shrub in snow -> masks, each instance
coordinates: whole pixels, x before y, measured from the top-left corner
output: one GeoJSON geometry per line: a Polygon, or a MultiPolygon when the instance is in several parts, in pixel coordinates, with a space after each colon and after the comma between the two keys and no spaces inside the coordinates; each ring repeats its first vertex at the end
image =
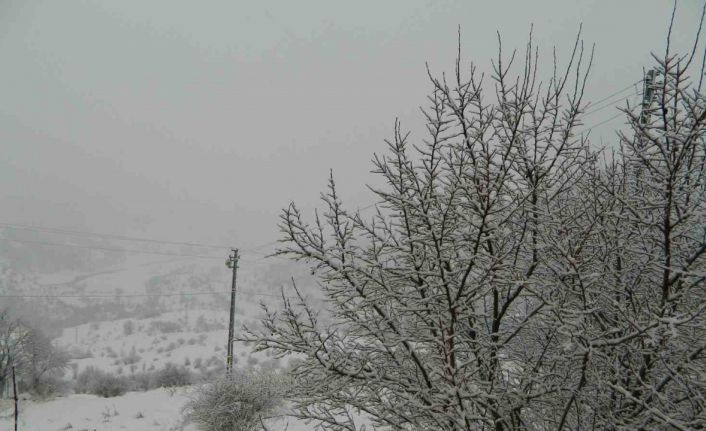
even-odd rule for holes
{"type": "Polygon", "coordinates": [[[130,376],[130,389],[136,391],[145,391],[149,390],[153,388],[153,377],[152,373],[146,372],[139,372],[141,373],[136,373],[130,376]]]}
{"type": "Polygon", "coordinates": [[[122,358],[122,363],[126,365],[130,365],[138,363],[142,358],[138,355],[134,346],[130,349],[130,353],[126,356],[122,358]]]}
{"type": "Polygon", "coordinates": [[[105,351],[107,356],[112,359],[118,358],[118,354],[110,346],[105,349],[105,351]]]}
{"type": "Polygon", "coordinates": [[[128,320],[124,322],[123,327],[123,332],[125,336],[128,336],[133,334],[134,333],[135,325],[133,321],[132,320],[128,320]]]}
{"type": "Polygon", "coordinates": [[[113,397],[122,395],[129,389],[128,380],[105,372],[93,367],[88,367],[78,375],[74,389],[78,393],[88,393],[97,395],[103,397],[113,397]]]}
{"type": "Polygon", "coordinates": [[[182,326],[178,322],[162,321],[151,321],[149,331],[152,332],[170,333],[179,332],[182,330],[182,326]]]}
{"type": "Polygon", "coordinates": [[[164,368],[158,371],[154,375],[154,380],[153,387],[175,387],[188,385],[192,383],[193,377],[189,370],[183,367],[179,367],[171,363],[167,363],[164,368]]]}
{"type": "Polygon", "coordinates": [[[92,352],[88,349],[83,349],[81,348],[76,346],[72,346],[68,351],[67,353],[69,357],[69,359],[81,359],[92,358],[93,356],[92,352]]]}
{"type": "Polygon", "coordinates": [[[204,431],[250,431],[256,429],[261,420],[276,413],[283,403],[283,398],[289,385],[287,376],[271,372],[258,373],[251,371],[239,371],[229,377],[219,379],[199,387],[184,408],[186,415],[204,431]]]}
{"type": "Polygon", "coordinates": [[[211,322],[207,321],[203,315],[200,315],[196,320],[194,327],[194,332],[209,332],[209,331],[225,329],[225,326],[220,322],[211,322]]]}

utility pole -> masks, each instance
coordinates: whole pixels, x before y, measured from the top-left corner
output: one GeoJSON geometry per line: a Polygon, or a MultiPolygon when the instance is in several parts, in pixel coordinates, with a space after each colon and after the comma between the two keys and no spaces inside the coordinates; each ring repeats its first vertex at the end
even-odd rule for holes
{"type": "Polygon", "coordinates": [[[640,118],[640,124],[644,126],[648,121],[652,111],[651,106],[654,98],[655,84],[655,80],[657,72],[655,69],[650,69],[647,73],[644,79],[643,96],[642,106],[640,118]]]}
{"type": "MultiPolygon", "coordinates": [[[[640,152],[644,151],[646,144],[643,134],[645,128],[648,124],[653,110],[652,106],[655,95],[657,73],[657,69],[651,69],[645,74],[643,88],[643,96],[639,121],[639,128],[636,146],[636,150],[640,152]]],[[[633,168],[634,181],[632,193],[638,193],[641,188],[641,184],[643,181],[643,170],[641,164],[636,160],[633,164],[633,168]]]]}
{"type": "Polygon", "coordinates": [[[233,341],[234,335],[235,313],[236,285],[237,272],[239,256],[238,249],[232,249],[232,253],[226,261],[226,266],[232,269],[232,284],[231,295],[230,310],[229,329],[227,345],[227,355],[226,372],[228,376],[232,373],[233,357],[233,341]]]}
{"type": "Polygon", "coordinates": [[[18,418],[19,414],[18,403],[18,396],[17,392],[16,377],[15,368],[16,367],[12,366],[12,381],[13,387],[14,409],[14,431],[18,431],[18,418]]]}

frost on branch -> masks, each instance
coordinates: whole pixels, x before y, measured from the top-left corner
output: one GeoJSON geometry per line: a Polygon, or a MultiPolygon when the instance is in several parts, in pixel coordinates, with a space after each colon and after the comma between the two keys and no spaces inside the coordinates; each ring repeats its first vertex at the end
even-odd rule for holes
{"type": "Polygon", "coordinates": [[[538,51],[530,42],[521,56],[499,52],[490,77],[479,76],[472,64],[466,72],[459,58],[453,76],[430,77],[432,88],[424,114],[427,136],[416,142],[396,123],[385,153],[374,157],[374,172],[384,178],[387,187],[374,190],[379,200],[375,214],[367,217],[344,208],[332,175],[322,198],[324,209],[308,219],[292,204],[281,214],[282,246],[278,253],[307,262],[317,274],[328,310],[313,310],[295,285],[283,294],[283,309],[269,312],[262,331],[250,331],[245,338],[261,349],[302,357],[293,370],[297,414],[331,430],[357,430],[361,416],[369,418],[377,429],[405,430],[624,429],[691,429],[704,425],[705,269],[706,234],[704,132],[706,100],[686,75],[693,58],[667,55],[656,61],[660,78],[648,121],[629,105],[624,111],[632,133],[621,136],[620,149],[612,158],[595,153],[581,132],[585,84],[592,58],[578,38],[564,70],[554,66],[545,82],[539,82],[538,51]]]}

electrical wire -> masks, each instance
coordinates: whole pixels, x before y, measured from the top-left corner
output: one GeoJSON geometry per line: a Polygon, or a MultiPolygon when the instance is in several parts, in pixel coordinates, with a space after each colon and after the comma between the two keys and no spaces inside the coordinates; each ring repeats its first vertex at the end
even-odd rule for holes
{"type": "MultiPolygon", "coordinates": [[[[0,222],[0,227],[4,227],[28,231],[44,233],[51,233],[84,237],[94,237],[108,239],[170,245],[222,249],[231,249],[231,246],[192,242],[161,240],[149,238],[75,230],[31,225],[16,223],[0,222]]],[[[640,79],[627,86],[612,93],[597,101],[590,104],[589,106],[596,106],[583,115],[588,115],[613,106],[615,102],[618,102],[625,99],[623,96],[618,99],[612,100],[611,99],[631,89],[644,80],[640,79]],[[606,101],[610,101],[606,106],[597,107],[597,106],[606,101]]],[[[72,247],[89,248],[111,251],[134,252],[129,250],[103,248],[99,247],[64,244],[47,243],[44,245],[50,245],[59,246],[64,245],[72,247]]],[[[240,250],[251,252],[255,254],[267,255],[257,250],[265,247],[277,244],[280,241],[273,241],[258,246],[246,248],[240,248],[240,250]]],[[[151,252],[147,254],[158,254],[172,256],[220,258],[221,257],[182,254],[160,253],[151,252]]],[[[617,117],[617,115],[590,127],[586,131],[612,120],[617,117]]],[[[377,203],[373,203],[364,207],[358,209],[358,211],[364,211],[377,205],[377,203]]],[[[14,241],[32,243],[32,241],[26,240],[12,240],[14,241]]],[[[41,243],[37,241],[35,243],[41,243]]]]}
{"type": "Polygon", "coordinates": [[[581,131],[581,133],[586,133],[597,127],[607,123],[619,117],[624,115],[621,111],[613,116],[596,124],[595,124],[588,128],[581,131]]]}
{"type": "MultiPolygon", "coordinates": [[[[588,111],[582,115],[587,116],[605,109],[610,108],[616,107],[616,104],[623,101],[628,100],[628,97],[622,96],[618,98],[611,101],[607,104],[601,107],[596,108],[588,111]]],[[[634,96],[640,96],[643,94],[639,93],[634,96]]]]}
{"type": "MultiPolygon", "coordinates": [[[[6,227],[20,230],[37,232],[42,233],[51,233],[83,237],[92,237],[125,241],[131,241],[170,245],[175,245],[206,248],[227,249],[229,250],[234,247],[229,246],[200,243],[176,241],[166,241],[147,238],[126,236],[102,233],[70,230],[51,227],[34,226],[12,223],[0,222],[0,227],[6,227]]],[[[255,254],[267,255],[257,250],[270,246],[275,245],[280,241],[272,241],[270,242],[246,248],[240,248],[241,251],[251,252],[255,254]]],[[[191,255],[184,255],[188,257],[195,257],[191,255]]],[[[81,246],[84,248],[89,248],[89,246],[81,246]]],[[[130,251],[120,249],[120,251],[130,251]]],[[[75,246],[68,244],[66,246],[75,246]]]]}
{"type": "Polygon", "coordinates": [[[104,251],[119,252],[134,254],[145,254],[165,256],[186,257],[205,259],[213,259],[222,260],[222,256],[200,255],[195,254],[173,253],[135,250],[118,248],[114,248],[95,246],[90,246],[74,244],[57,243],[33,240],[28,240],[8,238],[0,238],[0,241],[25,243],[59,247],[66,247],[86,249],[91,249],[104,251]]]}
{"type": "Polygon", "coordinates": [[[634,88],[634,86],[644,81],[642,80],[644,79],[639,79],[626,87],[619,90],[595,102],[591,103],[590,107],[591,106],[594,106],[599,104],[620,94],[630,89],[634,88]]]}
{"type": "MultiPolygon", "coordinates": [[[[581,130],[580,133],[587,133],[594,129],[598,127],[614,120],[624,115],[624,112],[620,111],[614,115],[604,120],[590,126],[585,129],[581,130]]],[[[633,100],[636,104],[635,98],[636,98],[642,95],[638,94],[633,97],[633,100]]],[[[604,109],[605,107],[604,108],[600,108],[600,109],[604,109]]]]}
{"type": "MultiPolygon", "coordinates": [[[[230,290],[226,291],[196,292],[169,293],[153,294],[79,294],[58,294],[54,295],[32,294],[0,294],[0,298],[43,298],[47,299],[76,298],[120,298],[143,297],[168,297],[191,296],[230,294],[230,290]]],[[[271,297],[281,298],[281,294],[270,294],[266,293],[240,289],[238,293],[252,296],[271,297]]],[[[286,297],[290,299],[295,297],[286,297]]]]}
{"type": "Polygon", "coordinates": [[[92,237],[98,237],[108,239],[127,241],[143,242],[161,244],[209,248],[226,249],[230,249],[230,246],[188,242],[159,240],[148,238],[136,237],[120,235],[101,233],[82,231],[72,230],[50,227],[44,227],[4,222],[0,222],[0,227],[7,227],[15,229],[47,233],[55,233],[73,236],[92,237]]]}

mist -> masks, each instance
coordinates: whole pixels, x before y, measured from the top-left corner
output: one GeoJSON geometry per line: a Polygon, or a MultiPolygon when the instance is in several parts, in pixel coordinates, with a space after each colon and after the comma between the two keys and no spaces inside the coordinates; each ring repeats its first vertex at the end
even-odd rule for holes
{"type": "Polygon", "coordinates": [[[306,419],[330,418],[330,429],[502,429],[585,429],[587,423],[638,429],[705,427],[703,369],[705,239],[698,236],[706,222],[703,108],[704,4],[694,1],[628,0],[368,1],[284,1],[0,0],[0,429],[86,429],[215,430],[226,420],[256,429],[311,430],[306,419]],[[256,406],[247,414],[238,403],[256,406]],[[214,411],[223,399],[230,407],[214,411]]]}
{"type": "MultiPolygon", "coordinates": [[[[491,2],[435,2],[349,3],[313,2],[305,6],[288,2],[210,2],[206,4],[132,1],[22,2],[4,1],[0,6],[0,54],[4,61],[0,73],[0,141],[0,200],[4,222],[193,241],[216,241],[246,248],[276,240],[278,212],[292,200],[311,211],[332,169],[345,201],[353,208],[368,205],[375,199],[363,186],[379,180],[370,174],[372,153],[385,151],[384,139],[391,137],[395,118],[418,136],[424,123],[419,111],[430,88],[425,64],[434,72],[453,71],[460,25],[463,60],[476,62],[486,73],[497,48],[496,30],[501,33],[507,52],[524,47],[532,25],[534,41],[547,56],[556,45],[560,60],[583,22],[582,38],[597,48],[587,93],[599,98],[640,79],[651,52],[663,50],[666,18],[672,5],[658,1],[627,1],[609,5],[593,1],[491,2]]],[[[674,42],[688,47],[696,27],[698,5],[686,2],[680,6],[674,42]]],[[[592,132],[595,142],[614,140],[615,121],[592,132]]],[[[591,118],[597,123],[615,113],[606,109],[591,118]]]]}

